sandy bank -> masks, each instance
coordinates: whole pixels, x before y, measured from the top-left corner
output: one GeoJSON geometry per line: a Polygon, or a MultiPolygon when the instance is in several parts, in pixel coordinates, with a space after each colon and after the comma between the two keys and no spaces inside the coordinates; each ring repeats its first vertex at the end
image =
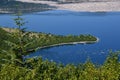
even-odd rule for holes
{"type": "Polygon", "coordinates": [[[35,3],[48,4],[48,5],[57,7],[57,9],[64,10],[76,11],[80,11],[95,12],[99,12],[114,11],[120,11],[120,1],[108,2],[93,2],[79,3],[64,4],[57,4],[56,2],[48,1],[41,1],[27,0],[16,0],[18,1],[31,3],[35,3]]]}

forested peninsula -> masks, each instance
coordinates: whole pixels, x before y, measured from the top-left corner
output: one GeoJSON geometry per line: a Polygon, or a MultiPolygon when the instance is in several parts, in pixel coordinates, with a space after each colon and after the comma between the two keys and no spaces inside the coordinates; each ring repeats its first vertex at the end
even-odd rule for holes
{"type": "Polygon", "coordinates": [[[80,35],[76,36],[74,35],[70,35],[66,36],[49,34],[43,33],[32,32],[26,31],[23,29],[22,31],[16,28],[15,29],[7,28],[2,28],[1,26],[0,31],[0,74],[0,80],[24,80],[111,80],[119,80],[120,78],[120,68],[119,55],[118,57],[119,52],[114,52],[116,53],[110,52],[110,53],[104,64],[101,66],[96,65],[91,62],[90,60],[86,61],[86,63],[77,65],[77,66],[70,64],[66,65],[66,66],[62,64],[56,64],[55,62],[51,62],[47,60],[42,60],[42,58],[31,58],[24,61],[22,59],[23,56],[29,53],[28,51],[32,49],[35,49],[39,47],[48,46],[55,44],[65,43],[76,42],[96,42],[97,40],[98,39],[94,36],[90,35],[80,35]]]}
{"type": "Polygon", "coordinates": [[[98,37],[97,39],[96,37],[89,34],[85,35],[69,35],[65,36],[61,35],[56,35],[48,33],[49,34],[43,33],[34,32],[26,31],[21,31],[22,33],[23,34],[19,35],[19,31],[16,27],[15,29],[11,28],[0,28],[1,35],[0,36],[2,37],[1,44],[3,44],[4,46],[1,45],[1,47],[8,49],[9,47],[13,47],[13,44],[16,44],[16,46],[19,42],[19,37],[21,37],[21,41],[22,45],[25,45],[29,43],[29,46],[28,44],[25,48],[24,46],[24,51],[27,52],[35,50],[38,48],[52,47],[53,46],[66,45],[68,44],[69,45],[81,43],[82,44],[90,43],[94,43],[98,41],[98,37]],[[11,46],[7,44],[6,47],[4,47],[5,45],[4,43],[9,41],[9,44],[12,43],[11,46]]]}

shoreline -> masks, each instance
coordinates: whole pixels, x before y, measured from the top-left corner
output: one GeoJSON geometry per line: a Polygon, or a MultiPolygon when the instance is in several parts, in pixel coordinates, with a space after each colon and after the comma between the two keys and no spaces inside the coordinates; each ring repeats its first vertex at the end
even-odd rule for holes
{"type": "MultiPolygon", "coordinates": [[[[92,41],[86,41],[88,40],[84,41],[79,41],[73,42],[75,41],[71,42],[66,42],[54,44],[54,43],[50,45],[44,46],[39,47],[41,46],[39,46],[33,49],[29,49],[26,53],[34,52],[35,51],[39,49],[41,49],[53,47],[57,46],[70,45],[83,44],[90,44],[99,42],[100,39],[98,37],[94,37],[97,39],[92,41]]],[[[6,31],[11,33],[16,32],[17,29],[10,28],[2,27],[1,28],[6,31]]],[[[35,35],[37,35],[36,33],[35,35]]]]}
{"type": "Polygon", "coordinates": [[[95,43],[99,42],[100,38],[99,40],[98,36],[96,41],[84,41],[74,42],[62,43],[55,44],[46,46],[40,47],[38,47],[34,49],[32,49],[29,51],[27,52],[33,52],[38,50],[41,49],[49,48],[54,47],[66,45],[70,45],[83,44],[88,44],[95,43]]]}
{"type": "Polygon", "coordinates": [[[34,3],[39,4],[39,3],[44,4],[48,4],[46,5],[57,7],[57,10],[67,10],[81,12],[108,12],[119,11],[120,13],[120,1],[115,1],[101,2],[90,2],[76,3],[62,4],[58,4],[57,2],[49,1],[41,1],[27,0],[15,0],[17,1],[30,3],[34,3]]]}

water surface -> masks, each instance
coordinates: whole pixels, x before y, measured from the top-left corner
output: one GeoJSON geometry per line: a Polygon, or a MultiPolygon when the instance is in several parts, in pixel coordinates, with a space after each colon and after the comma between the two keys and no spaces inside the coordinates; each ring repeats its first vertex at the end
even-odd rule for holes
{"type": "MultiPolygon", "coordinates": [[[[108,52],[111,50],[115,51],[120,50],[120,27],[120,12],[98,12],[94,13],[86,12],[76,12],[68,11],[54,10],[52,11],[39,12],[30,14],[24,14],[22,17],[28,22],[25,26],[28,30],[33,31],[49,33],[61,35],[67,35],[71,34],[75,35],[84,34],[91,34],[95,36],[99,37],[100,41],[98,43],[92,44],[80,45],[82,44],[72,45],[67,45],[54,47],[45,49],[39,50],[33,53],[32,53],[28,56],[25,57],[29,57],[42,56],[43,59],[47,59],[51,61],[56,61],[54,62],[66,64],[71,63],[75,64],[84,63],[88,57],[89,58],[90,58],[92,62],[99,64],[102,64],[105,60],[108,52]]],[[[0,15],[0,25],[10,27],[15,27],[14,21],[11,19],[15,18],[15,16],[7,14],[6,15],[2,14],[4,15],[0,15]]]]}

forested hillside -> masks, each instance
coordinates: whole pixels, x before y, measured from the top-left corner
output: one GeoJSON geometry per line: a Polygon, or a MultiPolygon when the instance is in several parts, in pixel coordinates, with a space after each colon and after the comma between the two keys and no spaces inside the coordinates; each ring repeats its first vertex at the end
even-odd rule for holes
{"type": "Polygon", "coordinates": [[[0,13],[16,13],[18,10],[19,8],[19,11],[23,12],[21,13],[26,13],[40,11],[54,9],[57,7],[46,5],[48,4],[40,4],[28,3],[22,2],[11,0],[1,0],[3,1],[0,0],[0,13]]]}

